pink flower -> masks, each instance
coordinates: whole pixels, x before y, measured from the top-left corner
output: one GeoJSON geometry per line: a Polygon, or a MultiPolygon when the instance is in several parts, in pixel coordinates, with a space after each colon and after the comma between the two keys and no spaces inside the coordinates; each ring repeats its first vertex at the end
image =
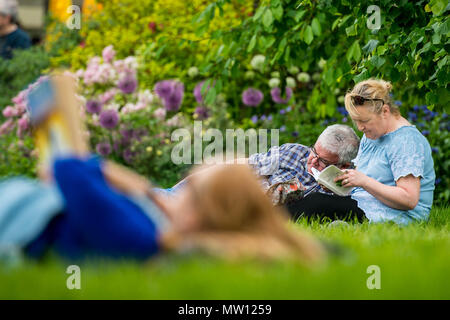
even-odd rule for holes
{"type": "Polygon", "coordinates": [[[3,115],[5,118],[9,118],[17,116],[17,112],[13,107],[9,106],[8,106],[2,111],[3,115]]]}
{"type": "Polygon", "coordinates": [[[164,120],[166,116],[166,110],[163,108],[160,108],[156,109],[153,113],[154,117],[160,120],[164,120]]]}
{"type": "Polygon", "coordinates": [[[20,104],[25,102],[25,93],[26,95],[25,91],[21,91],[17,96],[12,99],[12,102],[15,104],[20,104]]]}
{"type": "Polygon", "coordinates": [[[109,63],[110,62],[114,59],[116,53],[114,49],[113,50],[113,45],[108,45],[110,46],[105,47],[102,52],[102,56],[104,61],[105,62],[109,63]]]}
{"type": "Polygon", "coordinates": [[[0,127],[0,135],[6,134],[8,133],[14,128],[15,124],[14,120],[12,119],[8,119],[7,121],[3,123],[0,127]]]}
{"type": "Polygon", "coordinates": [[[29,120],[27,115],[25,113],[18,121],[18,133],[17,131],[18,136],[22,136],[25,131],[29,128],[29,120]]]}
{"type": "Polygon", "coordinates": [[[99,99],[102,104],[105,104],[113,98],[117,94],[118,90],[115,88],[113,88],[105,92],[99,96],[99,99]]]}

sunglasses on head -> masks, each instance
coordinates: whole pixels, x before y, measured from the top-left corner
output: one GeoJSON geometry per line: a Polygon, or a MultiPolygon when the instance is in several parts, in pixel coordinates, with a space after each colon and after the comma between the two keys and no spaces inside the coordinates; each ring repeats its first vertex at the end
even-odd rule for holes
{"type": "Polygon", "coordinates": [[[351,97],[354,105],[358,106],[365,105],[363,104],[367,101],[381,101],[384,105],[384,101],[383,99],[373,98],[367,98],[357,95],[351,97]]]}

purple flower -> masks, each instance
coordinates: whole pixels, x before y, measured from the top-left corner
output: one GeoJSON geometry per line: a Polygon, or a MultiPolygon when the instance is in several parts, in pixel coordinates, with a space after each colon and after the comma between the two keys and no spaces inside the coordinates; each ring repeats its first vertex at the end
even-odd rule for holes
{"type": "Polygon", "coordinates": [[[298,137],[299,135],[300,134],[296,131],[295,131],[290,134],[294,137],[298,137]]]}
{"type": "Polygon", "coordinates": [[[253,88],[249,88],[242,93],[242,100],[245,105],[250,106],[256,107],[257,106],[262,102],[264,96],[262,92],[259,90],[253,88]]]}
{"type": "Polygon", "coordinates": [[[275,103],[282,104],[287,104],[288,102],[291,98],[293,93],[291,88],[287,87],[286,88],[286,97],[284,100],[281,96],[281,89],[278,87],[276,87],[271,90],[271,93],[272,99],[275,103]]]}
{"type": "Polygon", "coordinates": [[[266,115],[262,115],[260,118],[261,121],[265,121],[266,119],[266,115]]]}
{"type": "Polygon", "coordinates": [[[257,115],[253,115],[250,120],[255,124],[258,122],[258,116],[257,115]]]}
{"type": "MultiPolygon", "coordinates": [[[[203,103],[204,96],[202,96],[202,87],[205,82],[206,81],[200,81],[196,86],[193,93],[195,98],[198,103],[203,103]]],[[[211,87],[211,85],[208,85],[204,94],[206,97],[206,95],[208,91],[211,87]]],[[[214,80],[213,86],[215,85],[215,81],[214,80]]]]}
{"type": "Polygon", "coordinates": [[[100,113],[102,109],[102,105],[99,101],[95,100],[88,100],[86,104],[86,109],[89,113],[94,114],[98,114],[100,113]]]}
{"type": "Polygon", "coordinates": [[[347,117],[343,117],[342,122],[346,123],[348,120],[348,118],[347,117]]]}
{"type": "Polygon", "coordinates": [[[110,129],[115,128],[119,121],[119,117],[118,113],[114,110],[105,110],[100,113],[99,120],[101,126],[107,129],[110,129]]]}
{"type": "Polygon", "coordinates": [[[272,121],[273,120],[273,116],[271,115],[270,114],[267,118],[268,121],[272,121]]]}
{"type": "Polygon", "coordinates": [[[285,109],[281,109],[279,112],[280,115],[282,115],[286,114],[286,110],[285,109]]]}
{"type": "Polygon", "coordinates": [[[431,147],[432,153],[438,153],[439,149],[437,147],[433,147],[432,149],[431,147]]]}
{"type": "Polygon", "coordinates": [[[111,145],[107,142],[101,142],[103,143],[99,143],[96,145],[96,149],[97,153],[104,157],[108,156],[111,152],[111,145]]]}
{"type": "Polygon", "coordinates": [[[130,143],[130,142],[133,137],[133,129],[122,129],[121,128],[120,133],[122,137],[120,141],[122,145],[126,145],[130,143]]]}
{"type": "Polygon", "coordinates": [[[130,94],[134,92],[137,87],[137,80],[134,76],[130,75],[129,75],[120,80],[118,84],[118,88],[124,93],[126,94],[130,94]]]}
{"type": "Polygon", "coordinates": [[[344,108],[346,107],[338,107],[338,111],[341,115],[346,116],[348,115],[348,113],[346,109],[344,108]]]}
{"type": "Polygon", "coordinates": [[[408,118],[412,121],[417,121],[417,117],[418,118],[416,113],[412,112],[408,112],[408,118]]]}
{"type": "Polygon", "coordinates": [[[413,110],[414,111],[416,112],[420,110],[420,107],[418,105],[414,105],[413,110]]]}
{"type": "Polygon", "coordinates": [[[286,126],[284,125],[282,126],[281,126],[279,130],[282,132],[285,132],[286,130],[286,126]]]}
{"type": "Polygon", "coordinates": [[[167,99],[172,93],[174,89],[174,84],[175,84],[173,80],[164,80],[156,83],[154,89],[155,91],[161,99],[167,99]]]}
{"type": "Polygon", "coordinates": [[[209,110],[205,107],[199,106],[195,109],[194,114],[198,116],[197,117],[198,120],[203,120],[208,118],[209,116],[209,110]]]}
{"type": "Polygon", "coordinates": [[[292,109],[291,105],[290,107],[289,105],[285,110],[287,111],[285,112],[290,112],[292,109]]]}
{"type": "Polygon", "coordinates": [[[398,100],[397,100],[393,102],[395,103],[394,104],[398,105],[396,106],[401,106],[402,104],[402,102],[398,100]]]}
{"type": "Polygon", "coordinates": [[[130,150],[132,149],[128,149],[124,150],[124,151],[122,155],[125,161],[126,162],[130,164],[130,162],[131,164],[135,155],[135,153],[130,150]]]}
{"type": "Polygon", "coordinates": [[[430,131],[429,133],[429,130],[424,130],[423,129],[422,134],[425,136],[429,135],[430,131]]]}
{"type": "Polygon", "coordinates": [[[184,93],[184,86],[183,84],[179,82],[175,82],[173,89],[170,95],[164,98],[163,97],[164,107],[165,107],[167,111],[175,111],[179,110],[180,107],[183,99],[184,93]]]}
{"type": "Polygon", "coordinates": [[[441,182],[441,178],[437,178],[435,181],[435,185],[439,184],[441,182]]]}
{"type": "Polygon", "coordinates": [[[141,141],[142,137],[146,136],[148,134],[148,130],[144,128],[141,128],[133,130],[133,136],[136,140],[141,141]]]}

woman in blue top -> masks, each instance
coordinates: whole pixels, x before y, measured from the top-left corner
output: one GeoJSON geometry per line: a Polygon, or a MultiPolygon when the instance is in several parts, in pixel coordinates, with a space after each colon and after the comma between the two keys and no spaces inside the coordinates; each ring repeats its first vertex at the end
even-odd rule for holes
{"type": "Polygon", "coordinates": [[[357,157],[354,161],[357,170],[347,170],[347,173],[336,180],[342,180],[343,186],[356,187],[351,196],[358,204],[369,220],[374,222],[391,221],[404,224],[414,221],[427,220],[432,206],[435,176],[430,146],[426,138],[400,114],[398,107],[392,103],[389,93],[392,87],[390,83],[382,80],[371,79],[359,83],[346,95],[345,102],[346,109],[359,130],[364,132],[357,157]]]}
{"type": "Polygon", "coordinates": [[[382,80],[369,79],[355,85],[352,91],[346,94],[345,101],[345,107],[358,129],[364,133],[357,157],[353,161],[357,168],[344,170],[345,174],[334,180],[341,181],[344,187],[355,187],[350,197],[343,197],[314,194],[288,208],[290,212],[298,213],[303,212],[309,216],[336,216],[341,217],[350,211],[361,220],[362,216],[367,218],[372,222],[382,222],[391,221],[401,224],[406,224],[412,221],[420,221],[427,220],[432,206],[435,176],[430,145],[424,136],[400,114],[398,107],[391,102],[390,92],[392,87],[390,83],[382,80]]]}

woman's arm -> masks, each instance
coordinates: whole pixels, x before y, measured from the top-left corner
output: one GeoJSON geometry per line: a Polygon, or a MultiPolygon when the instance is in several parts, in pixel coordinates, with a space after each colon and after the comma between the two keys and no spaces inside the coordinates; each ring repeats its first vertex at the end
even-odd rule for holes
{"type": "Polygon", "coordinates": [[[120,191],[127,194],[147,194],[153,185],[149,182],[146,178],[131,170],[123,166],[108,160],[106,160],[102,167],[102,171],[107,181],[113,186],[120,191]]]}
{"type": "Polygon", "coordinates": [[[346,170],[346,174],[336,178],[335,181],[342,180],[343,187],[361,187],[363,188],[372,195],[386,205],[392,208],[402,210],[411,210],[415,208],[420,198],[420,178],[409,175],[399,178],[396,182],[396,186],[388,186],[383,184],[372,178],[371,178],[356,170],[346,170]]]}

